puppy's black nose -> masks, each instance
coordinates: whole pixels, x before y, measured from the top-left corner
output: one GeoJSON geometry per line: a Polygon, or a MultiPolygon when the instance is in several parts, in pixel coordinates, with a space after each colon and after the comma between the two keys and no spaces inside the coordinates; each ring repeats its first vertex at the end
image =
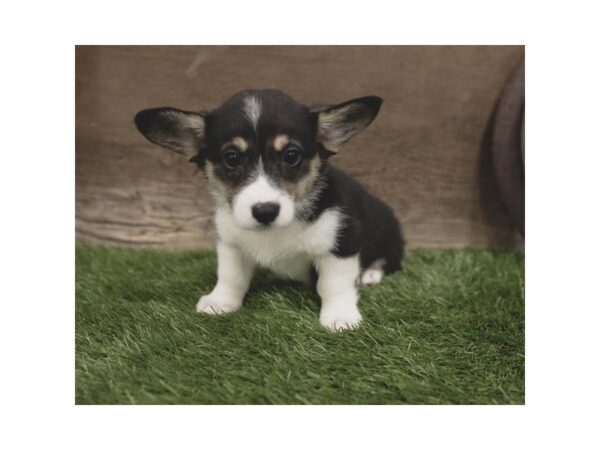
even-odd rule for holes
{"type": "Polygon", "coordinates": [[[263,225],[267,225],[274,221],[278,215],[280,208],[280,204],[273,202],[266,202],[262,203],[258,203],[252,206],[252,214],[255,219],[263,225]]]}

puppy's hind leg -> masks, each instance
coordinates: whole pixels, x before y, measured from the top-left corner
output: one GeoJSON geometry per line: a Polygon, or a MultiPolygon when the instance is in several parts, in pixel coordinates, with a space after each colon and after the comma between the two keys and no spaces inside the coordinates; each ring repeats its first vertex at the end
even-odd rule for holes
{"type": "Polygon", "coordinates": [[[377,284],[381,282],[385,273],[384,268],[386,261],[383,259],[378,259],[362,272],[360,280],[361,285],[370,285],[377,284]]]}
{"type": "Polygon", "coordinates": [[[245,295],[249,287],[252,276],[254,272],[255,264],[236,247],[220,242],[217,244],[218,267],[218,280],[212,292],[208,295],[202,296],[196,306],[196,312],[208,314],[221,314],[235,311],[241,307],[245,295]]]}

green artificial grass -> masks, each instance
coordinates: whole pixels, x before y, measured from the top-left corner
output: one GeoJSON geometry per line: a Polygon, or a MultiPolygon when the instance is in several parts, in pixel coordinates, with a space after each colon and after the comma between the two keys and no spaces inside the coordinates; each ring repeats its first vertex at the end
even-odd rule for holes
{"type": "Polygon", "coordinates": [[[319,299],[308,286],[278,279],[266,272],[258,272],[241,311],[223,317],[199,316],[193,311],[198,298],[212,289],[216,279],[216,255],[211,252],[189,252],[181,254],[147,250],[78,246],[76,256],[76,403],[82,404],[524,404],[524,256],[519,254],[484,251],[415,251],[408,254],[403,272],[386,277],[380,285],[362,288],[359,306],[365,319],[359,330],[336,333],[325,331],[318,324],[319,299]]]}

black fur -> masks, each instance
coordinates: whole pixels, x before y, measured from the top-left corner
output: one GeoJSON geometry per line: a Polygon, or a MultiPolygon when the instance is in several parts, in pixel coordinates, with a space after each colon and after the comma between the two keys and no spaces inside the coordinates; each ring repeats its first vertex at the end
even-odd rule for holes
{"type": "Polygon", "coordinates": [[[371,194],[356,181],[340,170],[327,163],[321,174],[325,186],[321,192],[308,220],[316,220],[327,208],[337,208],[345,214],[346,218],[337,238],[336,248],[333,252],[336,256],[345,257],[360,253],[360,262],[363,269],[368,267],[378,259],[383,258],[387,261],[384,267],[387,274],[401,269],[401,264],[404,254],[404,241],[400,226],[391,209],[383,202],[371,194]]]}
{"type": "Polygon", "coordinates": [[[404,251],[404,242],[399,225],[391,209],[343,172],[329,164],[329,158],[336,153],[337,145],[345,142],[370,124],[378,113],[383,100],[374,96],[357,98],[337,105],[311,109],[295,101],[280,91],[272,90],[251,90],[235,94],[221,106],[207,113],[195,113],[169,108],[156,108],[142,111],[136,115],[135,122],[138,128],[150,141],[187,155],[202,169],[210,162],[214,176],[229,187],[230,195],[251,180],[259,160],[272,181],[281,186],[294,184],[310,175],[310,164],[317,158],[320,165],[317,181],[311,194],[315,200],[311,209],[300,211],[298,218],[309,222],[315,220],[328,208],[338,208],[345,216],[333,253],[341,258],[359,254],[362,268],[366,268],[379,259],[385,259],[384,269],[388,273],[400,269],[404,251]],[[255,130],[245,114],[244,102],[249,95],[260,100],[262,114],[255,130]],[[232,139],[241,136],[248,144],[248,148],[238,153],[238,161],[235,167],[227,166],[226,154],[232,151],[232,139]],[[290,144],[282,151],[275,151],[272,138],[282,133],[290,137],[290,144]],[[286,164],[284,156],[290,146],[302,155],[300,162],[293,166],[286,164]]]}

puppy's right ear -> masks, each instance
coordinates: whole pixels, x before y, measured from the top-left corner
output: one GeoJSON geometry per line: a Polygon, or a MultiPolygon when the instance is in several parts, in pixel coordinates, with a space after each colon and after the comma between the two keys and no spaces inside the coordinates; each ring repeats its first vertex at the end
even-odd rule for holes
{"type": "Polygon", "coordinates": [[[143,110],[137,113],[134,120],[138,129],[149,141],[177,152],[189,157],[193,157],[197,155],[204,142],[205,136],[205,121],[202,114],[180,110],[173,108],[163,107],[143,110]]]}

